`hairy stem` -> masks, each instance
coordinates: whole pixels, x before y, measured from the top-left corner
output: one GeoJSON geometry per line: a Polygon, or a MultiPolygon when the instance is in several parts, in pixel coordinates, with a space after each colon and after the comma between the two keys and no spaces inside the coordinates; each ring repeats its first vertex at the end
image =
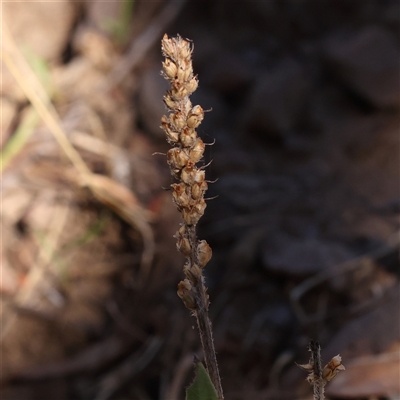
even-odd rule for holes
{"type": "Polygon", "coordinates": [[[212,331],[212,326],[208,316],[208,312],[205,306],[207,301],[203,279],[201,279],[195,287],[199,295],[196,298],[196,308],[195,315],[197,319],[200,336],[207,368],[211,380],[217,392],[219,399],[223,399],[223,394],[220,377],[214,345],[212,331]]]}
{"type": "Polygon", "coordinates": [[[324,392],[326,384],[336,377],[339,372],[345,370],[345,367],[341,364],[342,359],[339,354],[331,359],[329,363],[322,368],[321,357],[321,348],[318,342],[311,340],[308,348],[311,354],[310,359],[308,364],[302,364],[304,365],[297,364],[298,366],[309,373],[307,380],[313,387],[313,400],[324,400],[324,392]]]}
{"type": "Polygon", "coordinates": [[[321,353],[320,355],[321,349],[319,343],[311,340],[310,345],[311,358],[313,365],[313,371],[315,379],[314,378],[313,387],[314,400],[324,400],[325,396],[324,395],[324,389],[326,382],[323,378],[323,373],[321,361],[321,353]]]}

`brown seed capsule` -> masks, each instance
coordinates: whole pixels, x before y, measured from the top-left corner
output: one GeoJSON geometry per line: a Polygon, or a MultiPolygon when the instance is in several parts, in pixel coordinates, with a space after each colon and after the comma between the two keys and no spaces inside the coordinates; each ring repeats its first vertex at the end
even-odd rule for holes
{"type": "Polygon", "coordinates": [[[170,123],[168,117],[164,115],[161,119],[161,127],[165,132],[167,137],[167,141],[172,144],[177,143],[179,140],[179,133],[174,131],[172,128],[170,123]]]}
{"type": "Polygon", "coordinates": [[[181,178],[181,179],[184,183],[188,185],[192,185],[194,181],[193,174],[194,176],[194,171],[195,167],[193,163],[189,161],[182,171],[181,178]]]}
{"type": "Polygon", "coordinates": [[[205,172],[204,170],[196,169],[194,171],[194,182],[196,183],[200,183],[204,181],[205,179],[205,172]]]}
{"type": "Polygon", "coordinates": [[[194,143],[193,147],[190,151],[189,156],[191,162],[196,163],[201,159],[204,153],[205,147],[205,145],[201,138],[197,138],[196,142],[194,143]]]}
{"type": "Polygon", "coordinates": [[[188,225],[196,225],[201,217],[203,216],[206,206],[204,199],[199,199],[195,204],[190,206],[187,208],[183,208],[182,211],[182,215],[185,221],[188,225]]]}
{"type": "Polygon", "coordinates": [[[181,110],[183,114],[188,115],[190,111],[192,108],[192,104],[189,98],[186,98],[184,102],[181,102],[184,104],[181,104],[182,108],[181,110]]]}
{"type": "Polygon", "coordinates": [[[200,267],[197,265],[195,264],[191,266],[189,270],[186,271],[186,275],[189,279],[189,280],[193,282],[193,283],[200,280],[202,276],[202,272],[200,267]]]}
{"type": "Polygon", "coordinates": [[[178,287],[177,293],[178,295],[182,300],[184,304],[187,308],[191,310],[195,310],[196,306],[195,297],[192,286],[189,280],[187,279],[182,280],[184,281],[179,282],[178,287]]]}
{"type": "Polygon", "coordinates": [[[193,185],[191,187],[191,197],[196,200],[201,199],[199,198],[203,197],[204,193],[208,188],[208,185],[206,181],[203,181],[199,183],[193,183],[193,185]]]}
{"type": "Polygon", "coordinates": [[[196,77],[194,77],[187,83],[186,87],[189,93],[193,93],[198,87],[198,81],[196,77]]]}
{"type": "Polygon", "coordinates": [[[212,250],[211,248],[205,240],[201,240],[198,244],[197,249],[198,259],[199,265],[202,269],[209,262],[212,256],[212,250]]]}
{"type": "Polygon", "coordinates": [[[204,181],[205,177],[205,171],[203,170],[199,170],[198,168],[194,167],[192,162],[190,160],[182,171],[181,176],[182,181],[188,185],[193,185],[196,181],[196,183],[200,183],[204,181]]]}
{"type": "Polygon", "coordinates": [[[187,124],[189,127],[194,129],[198,127],[204,118],[204,111],[201,106],[197,105],[192,108],[192,109],[187,120],[187,124]]]}
{"type": "Polygon", "coordinates": [[[186,125],[185,117],[184,117],[182,113],[178,111],[170,115],[170,120],[174,128],[176,128],[177,131],[181,131],[186,125]]]}
{"type": "Polygon", "coordinates": [[[186,85],[181,85],[183,86],[176,86],[172,88],[172,93],[175,99],[180,100],[188,96],[189,96],[190,93],[187,88],[186,85]]]}
{"type": "Polygon", "coordinates": [[[176,244],[178,251],[180,251],[183,255],[187,257],[191,255],[191,247],[190,242],[187,238],[183,237],[177,239],[177,244],[176,244]]]}
{"type": "Polygon", "coordinates": [[[181,81],[181,82],[185,82],[189,79],[193,72],[191,64],[190,64],[185,67],[182,66],[178,67],[176,75],[177,75],[177,79],[181,81]]]}
{"type": "Polygon", "coordinates": [[[192,147],[196,142],[197,136],[196,131],[193,130],[186,127],[182,132],[180,136],[180,140],[181,144],[185,147],[192,147]]]}
{"type": "Polygon", "coordinates": [[[164,55],[164,56],[172,58],[172,59],[176,58],[175,56],[176,50],[176,46],[173,40],[169,38],[168,38],[167,34],[164,34],[162,41],[162,51],[164,55]]]}
{"type": "Polygon", "coordinates": [[[167,163],[174,169],[182,169],[188,163],[189,159],[189,157],[185,151],[177,147],[170,149],[167,153],[167,163]]]}
{"type": "Polygon", "coordinates": [[[170,58],[166,58],[165,62],[162,63],[164,70],[165,76],[171,80],[174,79],[177,75],[178,69],[176,65],[170,58]]]}
{"type": "Polygon", "coordinates": [[[170,92],[168,91],[166,95],[164,96],[163,100],[168,109],[173,110],[177,110],[179,107],[179,103],[173,99],[170,92]]]}
{"type": "Polygon", "coordinates": [[[200,199],[194,204],[193,209],[194,210],[201,216],[204,214],[205,209],[207,205],[204,199],[200,199]]]}
{"type": "Polygon", "coordinates": [[[175,144],[179,142],[179,133],[172,130],[170,124],[163,126],[163,127],[167,137],[167,141],[171,144],[175,144]]]}
{"type": "Polygon", "coordinates": [[[333,357],[329,363],[324,367],[323,372],[323,378],[328,382],[335,378],[339,371],[345,370],[345,368],[341,363],[342,359],[340,355],[336,355],[338,356],[333,357]]]}
{"type": "Polygon", "coordinates": [[[164,114],[161,118],[162,129],[163,127],[164,129],[164,126],[169,124],[169,118],[165,115],[164,114]]]}
{"type": "Polygon", "coordinates": [[[181,39],[179,48],[180,52],[180,57],[184,59],[190,58],[192,51],[191,47],[190,42],[187,41],[187,40],[181,39]]]}
{"type": "Polygon", "coordinates": [[[189,197],[186,192],[186,189],[185,184],[181,183],[179,184],[172,184],[173,191],[172,195],[174,200],[178,207],[187,207],[189,204],[189,197]]]}

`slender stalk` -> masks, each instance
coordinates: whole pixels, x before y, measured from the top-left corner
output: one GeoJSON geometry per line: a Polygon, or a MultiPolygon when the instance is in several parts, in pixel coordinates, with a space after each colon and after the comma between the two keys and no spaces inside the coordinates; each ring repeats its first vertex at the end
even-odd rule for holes
{"type": "Polygon", "coordinates": [[[162,40],[162,51],[165,58],[163,65],[163,76],[171,83],[171,88],[164,97],[164,102],[171,113],[167,116],[162,117],[161,124],[172,147],[168,152],[167,159],[172,174],[178,182],[171,185],[173,192],[173,199],[184,220],[176,235],[178,250],[185,256],[186,260],[184,267],[185,279],[178,284],[178,295],[196,318],[208,373],[220,400],[224,399],[221,383],[212,334],[212,327],[208,315],[209,300],[202,270],[212,257],[212,251],[206,240],[198,240],[196,232],[196,225],[204,213],[206,206],[204,195],[208,187],[205,177],[204,168],[195,166],[203,157],[205,145],[195,130],[200,124],[204,117],[204,111],[200,105],[193,106],[189,97],[197,88],[198,84],[197,77],[193,75],[191,55],[193,49],[189,41],[183,39],[179,36],[171,39],[165,34],[162,40]]]}
{"type": "Polygon", "coordinates": [[[223,399],[223,394],[217,361],[212,332],[212,326],[208,316],[208,311],[203,307],[208,301],[203,279],[195,287],[200,295],[198,300],[196,297],[196,310],[195,315],[197,318],[198,326],[206,364],[210,377],[220,399],[223,399]]]}
{"type": "Polygon", "coordinates": [[[309,347],[311,354],[310,363],[314,364],[313,365],[313,369],[314,379],[313,386],[314,400],[324,400],[325,396],[324,395],[324,389],[326,382],[323,378],[323,372],[321,362],[321,348],[318,342],[310,341],[310,345],[309,347]]]}
{"type": "Polygon", "coordinates": [[[311,353],[310,359],[308,364],[301,365],[297,364],[297,365],[309,373],[307,380],[313,387],[313,400],[324,400],[325,398],[324,393],[326,384],[336,377],[339,371],[345,370],[345,367],[341,363],[341,356],[339,355],[332,358],[329,363],[322,369],[321,354],[321,348],[318,342],[311,340],[309,344],[309,350],[311,353]]]}

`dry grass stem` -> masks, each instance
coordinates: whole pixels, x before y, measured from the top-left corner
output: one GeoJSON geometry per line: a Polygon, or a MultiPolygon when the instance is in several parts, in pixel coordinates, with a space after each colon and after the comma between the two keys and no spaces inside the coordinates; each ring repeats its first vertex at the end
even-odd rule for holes
{"type": "Polygon", "coordinates": [[[223,395],[213,340],[211,324],[208,315],[209,302],[202,270],[211,258],[212,254],[211,248],[205,240],[197,240],[196,225],[204,213],[206,206],[204,195],[208,188],[204,168],[195,166],[203,157],[205,145],[197,135],[196,129],[204,119],[204,111],[200,105],[193,106],[189,97],[197,88],[198,84],[197,77],[193,75],[192,60],[191,61],[192,47],[190,42],[179,37],[169,38],[165,34],[162,40],[162,52],[165,58],[163,65],[163,76],[171,83],[171,88],[164,97],[164,102],[171,113],[167,116],[162,117],[161,124],[172,147],[167,154],[167,160],[172,174],[178,182],[171,185],[173,192],[173,198],[178,210],[182,215],[183,221],[176,235],[178,250],[185,256],[186,260],[184,267],[185,279],[178,284],[178,294],[186,306],[197,319],[206,364],[208,372],[217,392],[219,398],[223,400],[223,395]]]}
{"type": "Polygon", "coordinates": [[[142,255],[141,263],[140,284],[144,283],[148,277],[155,250],[153,232],[148,219],[148,214],[141,206],[135,195],[127,188],[105,176],[92,173],[79,153],[71,143],[62,127],[61,121],[48,96],[16,45],[8,29],[4,25],[3,29],[2,58],[11,73],[39,115],[43,120],[63,150],[78,172],[78,176],[74,177],[74,182],[80,185],[89,187],[96,199],[113,210],[122,218],[137,229],[142,236],[144,249],[142,255]]]}
{"type": "Polygon", "coordinates": [[[70,143],[63,130],[57,113],[43,88],[33,72],[26,63],[24,58],[14,42],[6,26],[3,26],[3,34],[2,59],[21,88],[40,116],[46,124],[70,160],[83,177],[91,173],[80,155],[70,143]]]}

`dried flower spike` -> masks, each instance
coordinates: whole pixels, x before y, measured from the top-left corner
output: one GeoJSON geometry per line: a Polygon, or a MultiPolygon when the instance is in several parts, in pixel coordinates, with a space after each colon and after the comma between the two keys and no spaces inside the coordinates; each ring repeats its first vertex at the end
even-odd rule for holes
{"type": "Polygon", "coordinates": [[[171,185],[173,192],[172,196],[178,210],[182,214],[183,222],[175,237],[177,241],[177,248],[186,259],[184,269],[185,279],[178,284],[178,296],[182,299],[185,306],[196,316],[208,372],[220,400],[224,399],[223,395],[212,335],[211,324],[208,317],[208,310],[209,302],[202,270],[210,260],[212,255],[212,249],[205,240],[199,241],[196,234],[196,226],[203,214],[207,205],[204,196],[208,186],[205,180],[205,170],[196,166],[203,156],[206,144],[197,136],[196,129],[201,123],[204,118],[204,109],[199,105],[193,106],[189,97],[198,87],[197,77],[193,75],[193,70],[191,56],[193,48],[190,42],[180,37],[170,38],[164,34],[162,41],[162,52],[165,58],[162,74],[168,81],[171,87],[164,96],[164,103],[170,112],[168,116],[163,116],[161,120],[161,128],[165,131],[167,140],[172,147],[167,154],[167,162],[171,168],[171,173],[179,182],[171,185]]]}
{"type": "Polygon", "coordinates": [[[345,370],[345,367],[341,364],[341,360],[342,360],[340,355],[333,357],[329,363],[322,369],[321,366],[320,346],[318,342],[310,341],[309,350],[311,353],[310,359],[308,364],[302,364],[304,365],[296,364],[301,368],[308,372],[307,381],[313,386],[314,394],[314,400],[324,400],[324,389],[326,384],[330,381],[337,375],[339,371],[345,370]]]}

